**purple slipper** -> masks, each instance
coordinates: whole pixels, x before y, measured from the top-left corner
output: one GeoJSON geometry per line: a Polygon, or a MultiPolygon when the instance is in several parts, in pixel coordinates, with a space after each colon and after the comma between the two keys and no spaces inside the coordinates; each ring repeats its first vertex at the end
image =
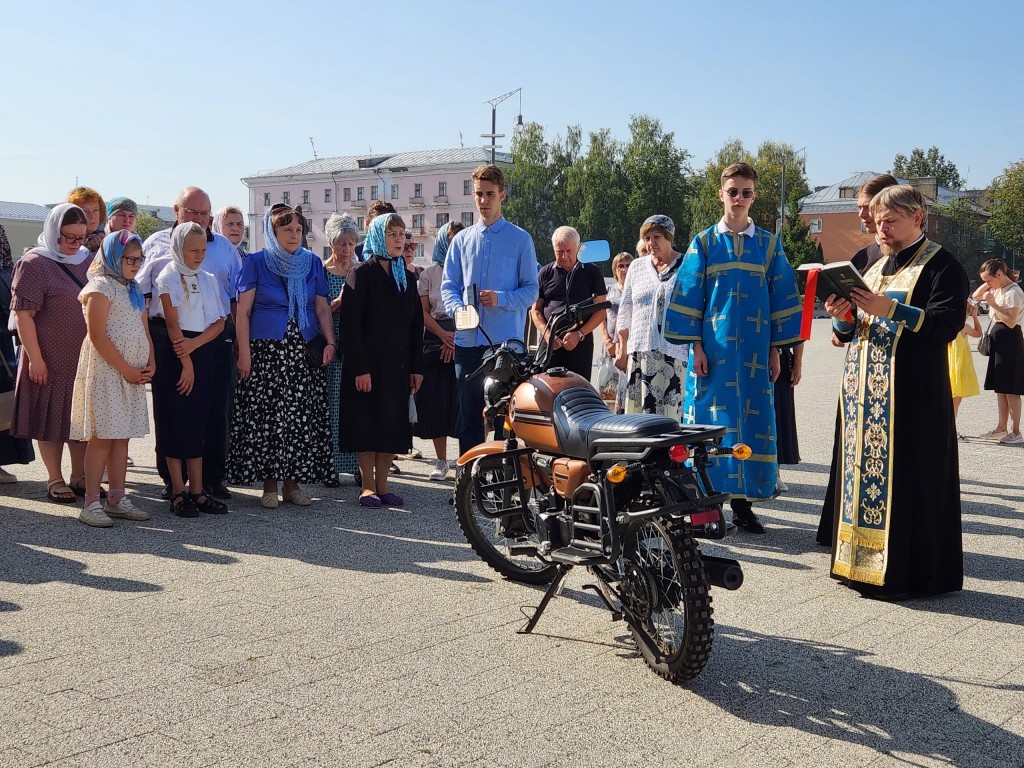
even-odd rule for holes
{"type": "Polygon", "coordinates": [[[358,503],[362,506],[370,508],[380,508],[382,505],[382,498],[375,494],[369,494],[360,496],[358,503]]]}
{"type": "Polygon", "coordinates": [[[379,501],[384,505],[391,507],[400,507],[404,506],[404,499],[400,496],[391,492],[389,492],[379,496],[379,501]]]}

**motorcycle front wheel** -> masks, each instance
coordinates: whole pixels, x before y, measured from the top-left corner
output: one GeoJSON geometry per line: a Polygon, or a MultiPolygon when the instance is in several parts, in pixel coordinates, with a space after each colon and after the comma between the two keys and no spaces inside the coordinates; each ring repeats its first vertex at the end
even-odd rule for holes
{"type": "MultiPolygon", "coordinates": [[[[514,544],[539,544],[533,529],[521,512],[501,518],[489,518],[482,514],[478,507],[472,475],[475,460],[461,467],[456,478],[454,499],[457,519],[465,537],[476,554],[498,573],[514,581],[531,584],[547,584],[554,578],[557,568],[530,555],[513,554],[509,548],[514,544]]],[[[495,492],[482,500],[484,509],[496,510],[523,503],[517,492],[505,488],[502,492],[495,492]]],[[[485,476],[490,482],[503,479],[505,469],[493,469],[486,472],[485,476]]]]}
{"type": "Polygon", "coordinates": [[[648,666],[662,677],[674,682],[691,679],[697,676],[709,660],[713,641],[713,626],[710,586],[696,543],[679,528],[667,520],[651,519],[628,531],[623,544],[622,573],[618,574],[622,609],[629,614],[639,629],[631,626],[631,632],[648,666]]]}

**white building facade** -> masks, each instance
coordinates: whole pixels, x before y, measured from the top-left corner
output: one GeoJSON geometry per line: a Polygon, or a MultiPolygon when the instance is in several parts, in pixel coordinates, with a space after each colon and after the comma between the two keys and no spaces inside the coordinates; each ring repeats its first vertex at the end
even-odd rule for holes
{"type": "MultiPolygon", "coordinates": [[[[249,238],[253,251],[263,248],[262,222],[265,212],[277,202],[301,207],[312,228],[307,238],[310,249],[325,258],[331,253],[324,236],[324,226],[332,213],[347,213],[355,218],[364,232],[367,207],[379,198],[390,202],[406,224],[418,246],[417,259],[421,264],[429,261],[436,232],[450,221],[459,221],[468,227],[478,220],[472,192],[472,173],[479,165],[490,163],[490,150],[477,147],[325,158],[241,179],[249,190],[249,238]]],[[[495,163],[503,167],[511,167],[511,156],[498,152],[495,163]]]]}

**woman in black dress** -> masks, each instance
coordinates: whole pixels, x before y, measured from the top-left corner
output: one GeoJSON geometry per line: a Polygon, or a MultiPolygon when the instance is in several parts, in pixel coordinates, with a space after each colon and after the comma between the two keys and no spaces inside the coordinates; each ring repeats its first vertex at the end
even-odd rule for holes
{"type": "Polygon", "coordinates": [[[388,473],[395,454],[408,452],[412,443],[409,401],[422,382],[423,317],[414,274],[406,270],[403,258],[405,223],[397,214],[384,214],[375,218],[369,228],[363,251],[366,260],[351,273],[346,298],[341,307],[340,321],[343,358],[340,422],[345,427],[339,437],[339,450],[356,452],[361,474],[362,490],[359,502],[364,507],[402,506],[405,500],[388,490],[388,473]]]}
{"type": "Polygon", "coordinates": [[[1024,292],[1017,283],[1018,272],[1009,268],[1002,259],[990,259],[982,265],[980,275],[983,284],[973,293],[973,299],[987,301],[991,315],[989,332],[992,346],[983,388],[997,393],[998,421],[995,429],[980,436],[989,439],[998,439],[1001,444],[1018,445],[1024,443],[1021,433],[1021,405],[1024,392],[1024,335],[1021,328],[1024,311],[1024,292]]]}

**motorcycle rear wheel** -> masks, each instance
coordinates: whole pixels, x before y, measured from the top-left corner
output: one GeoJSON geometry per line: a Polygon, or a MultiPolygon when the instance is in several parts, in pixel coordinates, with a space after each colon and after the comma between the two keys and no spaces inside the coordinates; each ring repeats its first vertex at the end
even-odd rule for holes
{"type": "Polygon", "coordinates": [[[654,672],[673,682],[692,679],[700,673],[710,658],[714,625],[709,582],[696,543],[671,522],[652,518],[627,533],[623,546],[624,573],[618,574],[622,606],[645,632],[647,638],[631,627],[631,632],[645,661],[654,672]]]}
{"type": "MultiPolygon", "coordinates": [[[[516,540],[506,537],[503,533],[504,520],[485,517],[477,507],[475,490],[472,477],[473,461],[461,467],[457,475],[454,494],[456,515],[460,526],[468,542],[476,554],[493,569],[503,576],[514,581],[531,584],[547,584],[555,577],[556,567],[529,555],[512,554],[508,548],[516,540]]],[[[484,499],[484,508],[497,508],[498,499],[484,499]]],[[[534,544],[538,544],[536,534],[531,534],[528,540],[534,544]]],[[[498,469],[487,472],[492,476],[505,470],[498,469]]]]}

